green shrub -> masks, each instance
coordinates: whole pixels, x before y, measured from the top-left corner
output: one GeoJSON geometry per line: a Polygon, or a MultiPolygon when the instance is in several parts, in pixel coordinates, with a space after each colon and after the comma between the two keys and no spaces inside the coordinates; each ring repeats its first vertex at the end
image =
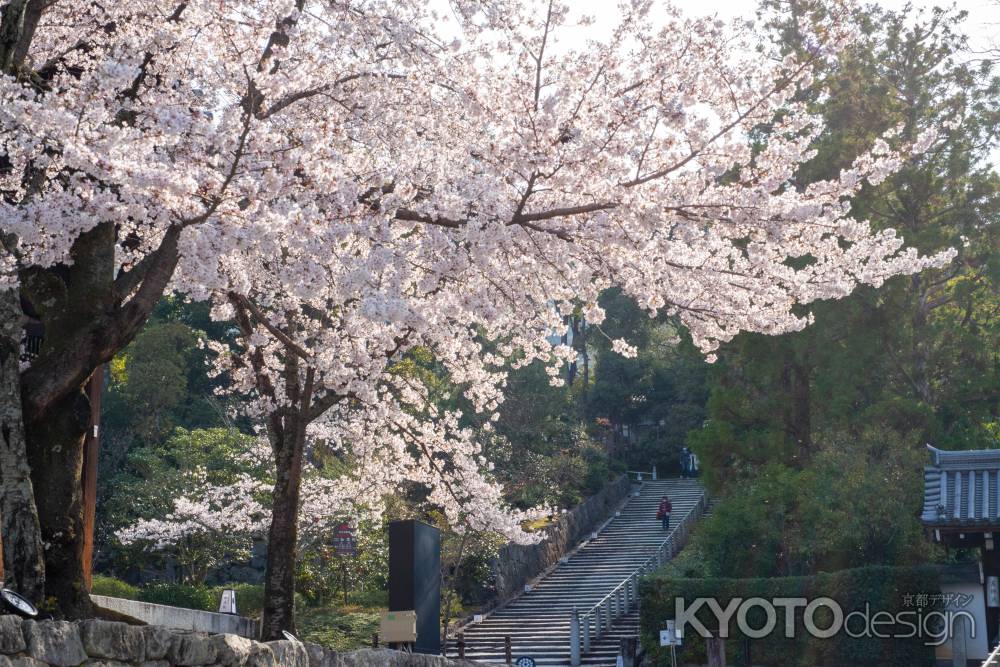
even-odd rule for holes
{"type": "Polygon", "coordinates": [[[349,604],[364,608],[375,609],[388,608],[388,591],[377,589],[367,589],[351,591],[348,597],[349,604]]]}
{"type": "MultiPolygon", "coordinates": [[[[799,577],[746,579],[726,579],[722,578],[688,579],[657,575],[643,580],[640,587],[641,640],[653,658],[653,664],[669,664],[669,656],[659,645],[659,632],[664,626],[664,621],[676,617],[675,599],[681,598],[689,605],[697,598],[715,598],[724,610],[733,598],[804,598],[811,600],[822,597],[833,598],[841,607],[845,616],[854,611],[864,611],[867,604],[871,614],[882,611],[895,615],[900,612],[918,612],[916,608],[906,604],[907,596],[931,595],[940,594],[938,570],[932,566],[902,567],[897,568],[877,566],[799,577]]],[[[803,608],[795,610],[795,631],[792,638],[785,638],[785,610],[778,609],[775,629],[767,637],[750,641],[753,664],[774,667],[808,667],[840,665],[916,667],[933,664],[934,648],[923,644],[930,638],[919,636],[905,638],[851,637],[844,629],[829,639],[814,638],[803,626],[803,608]]],[[[704,641],[689,625],[686,629],[681,650],[682,662],[706,662],[704,641]]],[[[730,636],[726,641],[727,656],[736,657],[735,664],[742,664],[744,639],[733,616],[729,626],[730,636]]],[[[713,636],[719,631],[716,617],[706,603],[694,614],[713,636]]],[[[763,609],[753,608],[748,615],[748,625],[753,628],[764,627],[763,609]]],[[[814,619],[820,628],[829,628],[831,617],[822,606],[814,619]]],[[[881,632],[891,633],[883,625],[881,632]]]]}
{"type": "Polygon", "coordinates": [[[381,615],[379,610],[362,609],[349,611],[338,607],[319,607],[310,609],[298,617],[297,622],[300,639],[316,643],[333,650],[344,651],[367,647],[371,645],[372,637],[378,630],[381,615]]]}
{"type": "MultiPolygon", "coordinates": [[[[208,611],[217,611],[224,590],[231,589],[235,591],[238,614],[243,616],[256,617],[260,615],[264,605],[264,586],[259,584],[233,583],[215,586],[167,583],[158,583],[139,589],[137,599],[152,603],[208,611]]],[[[301,601],[297,598],[297,606],[301,601]]]]}
{"type": "MultiPolygon", "coordinates": [[[[234,583],[212,586],[199,584],[161,583],[150,584],[144,587],[138,587],[112,577],[103,575],[94,575],[92,592],[95,594],[191,609],[217,612],[224,589],[235,590],[238,613],[243,616],[256,618],[261,615],[264,604],[264,586],[260,584],[234,583]]],[[[373,604],[387,604],[383,599],[387,594],[380,591],[371,594],[373,604]]],[[[306,606],[304,598],[296,592],[295,608],[302,608],[306,606]]]]}
{"type": "Polygon", "coordinates": [[[139,599],[139,589],[135,586],[110,576],[96,574],[93,576],[92,589],[93,594],[125,599],[135,600],[139,599]]]}
{"type": "Polygon", "coordinates": [[[217,593],[215,588],[202,585],[167,583],[155,583],[147,586],[140,590],[140,600],[147,602],[184,608],[211,611],[217,611],[221,593],[217,593]]]}
{"type": "Polygon", "coordinates": [[[259,584],[234,583],[219,587],[216,587],[217,593],[216,600],[220,600],[222,590],[229,588],[234,590],[236,594],[237,611],[240,615],[255,618],[260,616],[262,612],[264,604],[264,586],[259,584]]]}

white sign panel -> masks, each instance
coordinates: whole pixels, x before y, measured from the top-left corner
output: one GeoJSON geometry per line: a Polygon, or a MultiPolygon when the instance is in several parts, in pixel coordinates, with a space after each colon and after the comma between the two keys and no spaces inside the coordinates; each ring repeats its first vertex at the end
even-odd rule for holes
{"type": "Polygon", "coordinates": [[[660,631],[660,646],[681,646],[681,633],[675,628],[675,621],[671,621],[667,621],[667,629],[660,631]]]}
{"type": "Polygon", "coordinates": [[[236,603],[236,595],[234,590],[229,589],[225,589],[222,594],[221,601],[220,599],[219,613],[230,614],[237,614],[236,603]]]}

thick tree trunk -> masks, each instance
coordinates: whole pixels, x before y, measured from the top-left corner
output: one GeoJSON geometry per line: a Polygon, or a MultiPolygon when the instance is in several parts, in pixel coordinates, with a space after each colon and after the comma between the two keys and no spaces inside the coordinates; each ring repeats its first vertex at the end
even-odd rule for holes
{"type": "Polygon", "coordinates": [[[45,575],[43,544],[27,455],[25,433],[21,411],[20,362],[20,342],[23,332],[23,317],[17,292],[13,290],[0,291],[0,534],[5,547],[2,553],[4,583],[39,605],[44,599],[45,575]]]}
{"type": "Polygon", "coordinates": [[[261,639],[267,641],[282,638],[282,630],[295,634],[294,608],[295,568],[297,555],[298,517],[302,472],[305,430],[288,423],[296,420],[286,420],[283,436],[278,436],[273,443],[276,463],[276,480],[273,492],[272,522],[269,531],[267,565],[265,577],[265,598],[261,628],[261,639]]]}
{"type": "Polygon", "coordinates": [[[84,580],[83,556],[84,544],[82,490],[83,444],[90,413],[90,404],[83,392],[79,391],[60,402],[46,420],[28,426],[29,456],[42,535],[45,544],[46,594],[56,599],[55,614],[69,618],[84,618],[90,615],[92,608],[84,580]]]}
{"type": "Polygon", "coordinates": [[[81,235],[72,246],[72,265],[26,271],[22,276],[22,295],[44,325],[44,335],[38,357],[22,376],[22,395],[27,431],[28,453],[43,539],[46,545],[46,594],[56,599],[55,614],[69,618],[81,618],[90,615],[91,606],[84,577],[83,557],[85,539],[82,496],[82,478],[84,441],[90,418],[90,403],[84,390],[85,383],[101,361],[105,346],[118,344],[109,331],[102,332],[101,325],[115,309],[113,286],[115,231],[112,225],[102,224],[81,235]],[[78,369],[59,382],[62,388],[56,391],[49,386],[53,370],[71,368],[78,369]]]}

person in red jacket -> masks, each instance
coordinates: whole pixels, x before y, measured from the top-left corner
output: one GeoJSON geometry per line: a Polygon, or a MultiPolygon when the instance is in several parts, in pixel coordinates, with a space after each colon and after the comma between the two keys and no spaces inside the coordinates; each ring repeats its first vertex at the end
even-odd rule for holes
{"type": "Polygon", "coordinates": [[[661,496],[661,498],[657,512],[657,518],[661,520],[663,530],[669,531],[670,516],[672,511],[672,505],[667,495],[661,496]]]}

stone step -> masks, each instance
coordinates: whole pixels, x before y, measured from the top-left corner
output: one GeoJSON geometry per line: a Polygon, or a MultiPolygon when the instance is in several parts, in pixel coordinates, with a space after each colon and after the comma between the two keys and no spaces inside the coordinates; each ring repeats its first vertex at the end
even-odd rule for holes
{"type": "MultiPolygon", "coordinates": [[[[582,612],[599,602],[640,566],[647,561],[667,536],[655,514],[661,495],[670,496],[676,517],[682,517],[699,502],[704,490],[693,480],[658,480],[644,482],[640,495],[630,497],[617,516],[613,518],[591,539],[582,543],[576,552],[525,593],[504,607],[487,616],[481,623],[468,625],[463,628],[467,657],[490,664],[505,664],[504,637],[510,636],[514,657],[532,656],[538,665],[569,665],[570,616],[574,608],[582,612]]],[[[584,665],[614,666],[621,639],[638,635],[639,613],[634,609],[591,643],[591,651],[580,661],[584,665]]]]}

